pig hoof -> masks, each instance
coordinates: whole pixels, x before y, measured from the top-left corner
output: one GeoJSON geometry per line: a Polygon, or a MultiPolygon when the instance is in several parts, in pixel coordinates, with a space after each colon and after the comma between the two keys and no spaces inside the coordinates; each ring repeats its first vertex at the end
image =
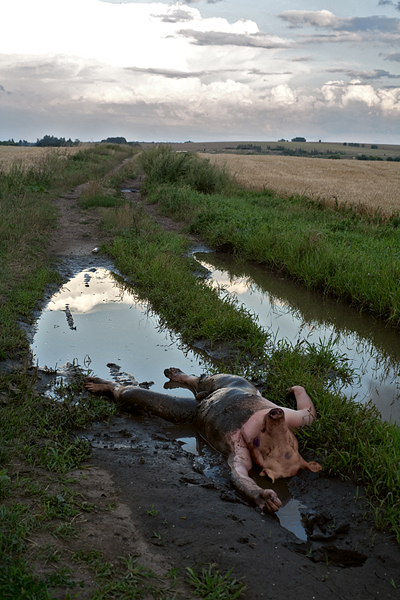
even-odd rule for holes
{"type": "Polygon", "coordinates": [[[178,381],[183,380],[181,379],[185,377],[185,373],[178,368],[170,367],[172,368],[165,369],[164,372],[165,376],[169,378],[172,381],[178,381]]]}

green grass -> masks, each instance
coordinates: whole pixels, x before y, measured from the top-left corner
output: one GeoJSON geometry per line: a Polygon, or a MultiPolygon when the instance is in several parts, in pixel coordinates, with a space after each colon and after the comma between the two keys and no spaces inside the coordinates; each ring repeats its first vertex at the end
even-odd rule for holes
{"type": "Polygon", "coordinates": [[[160,145],[141,154],[139,160],[141,168],[146,172],[146,180],[142,189],[146,190],[148,181],[150,186],[156,181],[172,184],[177,183],[181,185],[188,185],[200,192],[207,194],[213,194],[222,191],[232,184],[230,179],[225,171],[216,169],[212,166],[208,160],[199,160],[194,154],[178,153],[173,153],[168,145],[160,145]]]}
{"type": "Polygon", "coordinates": [[[196,593],[206,600],[235,600],[241,596],[246,587],[244,583],[237,580],[231,576],[231,571],[226,574],[222,574],[210,565],[207,569],[203,568],[200,572],[195,572],[192,568],[187,568],[189,582],[193,587],[196,593]]]}

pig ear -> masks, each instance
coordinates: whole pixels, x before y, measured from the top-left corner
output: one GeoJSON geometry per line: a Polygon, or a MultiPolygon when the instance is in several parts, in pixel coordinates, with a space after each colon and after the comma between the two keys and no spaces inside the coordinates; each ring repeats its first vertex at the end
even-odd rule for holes
{"type": "Polygon", "coordinates": [[[321,469],[322,471],[322,466],[318,463],[314,461],[312,461],[306,463],[306,468],[313,472],[319,472],[321,469]]]}

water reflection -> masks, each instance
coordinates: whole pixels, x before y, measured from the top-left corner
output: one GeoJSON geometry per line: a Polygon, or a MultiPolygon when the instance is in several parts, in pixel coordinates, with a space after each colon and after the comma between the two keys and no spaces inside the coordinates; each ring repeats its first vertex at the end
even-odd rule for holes
{"type": "MultiPolygon", "coordinates": [[[[157,317],[149,311],[146,303],[138,300],[108,269],[99,265],[82,270],[70,279],[49,301],[37,323],[37,330],[31,347],[37,363],[42,367],[54,368],[75,360],[82,365],[86,361],[97,376],[110,379],[112,374],[106,364],[116,363],[125,371],[133,374],[138,381],[154,381],[153,390],[164,391],[163,384],[166,380],[163,374],[164,368],[176,365],[190,373],[201,373],[205,368],[205,360],[201,355],[182,348],[178,340],[173,338],[168,332],[160,330],[157,317]]],[[[173,394],[183,396],[187,395],[187,391],[177,389],[173,394]]]]}
{"type": "Polygon", "coordinates": [[[343,390],[347,396],[355,396],[356,401],[365,402],[371,399],[380,411],[384,419],[392,419],[400,423],[399,375],[400,367],[400,345],[398,333],[376,320],[334,300],[306,290],[292,281],[255,264],[249,263],[240,265],[228,254],[198,252],[194,256],[210,273],[214,285],[222,286],[230,293],[235,294],[244,305],[258,315],[260,324],[268,329],[279,338],[285,338],[295,343],[304,339],[313,344],[320,341],[335,340],[335,349],[341,354],[345,354],[358,375],[358,380],[343,390]]]}

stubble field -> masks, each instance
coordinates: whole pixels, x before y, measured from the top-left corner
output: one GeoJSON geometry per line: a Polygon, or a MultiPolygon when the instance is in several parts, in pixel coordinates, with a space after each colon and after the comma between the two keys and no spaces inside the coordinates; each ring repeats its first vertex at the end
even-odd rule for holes
{"type": "Polygon", "coordinates": [[[283,195],[299,194],[332,203],[355,205],[361,210],[373,213],[377,211],[387,216],[400,211],[400,162],[344,160],[332,160],[313,158],[266,155],[206,154],[202,153],[201,156],[209,158],[212,163],[228,169],[234,176],[240,185],[252,189],[261,190],[265,188],[274,190],[283,195]]]}
{"type": "Polygon", "coordinates": [[[46,156],[50,152],[56,152],[62,155],[67,155],[74,154],[88,146],[88,144],[80,144],[82,145],[71,147],[53,148],[32,146],[34,147],[4,146],[0,146],[0,169],[6,170],[14,164],[21,164],[25,167],[28,168],[38,161],[46,156]]]}

